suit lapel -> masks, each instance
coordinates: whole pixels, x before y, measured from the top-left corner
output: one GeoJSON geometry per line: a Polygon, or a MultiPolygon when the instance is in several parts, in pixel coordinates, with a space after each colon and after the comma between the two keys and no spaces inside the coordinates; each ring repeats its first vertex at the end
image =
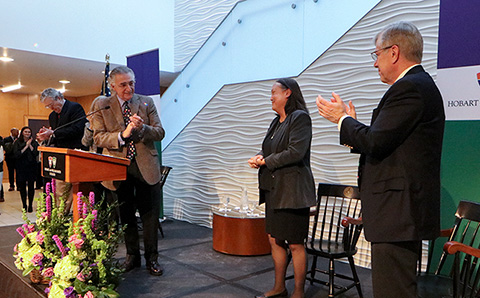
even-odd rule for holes
{"type": "Polygon", "coordinates": [[[124,128],[125,128],[125,124],[123,118],[123,114],[122,109],[119,102],[118,98],[117,99],[116,95],[110,97],[110,100],[109,100],[113,115],[114,115],[116,121],[124,128]]]}
{"type": "Polygon", "coordinates": [[[132,114],[132,115],[136,114],[138,115],[139,108],[140,102],[139,98],[137,94],[134,94],[130,102],[130,106],[132,114]]]}

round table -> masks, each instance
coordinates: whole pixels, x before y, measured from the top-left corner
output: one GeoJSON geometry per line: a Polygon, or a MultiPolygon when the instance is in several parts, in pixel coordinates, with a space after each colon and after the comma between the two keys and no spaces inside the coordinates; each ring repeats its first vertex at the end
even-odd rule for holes
{"type": "Polygon", "coordinates": [[[227,254],[244,256],[265,255],[270,253],[271,249],[265,229],[265,216],[257,214],[256,215],[241,213],[237,211],[233,211],[223,212],[219,209],[213,209],[213,250],[227,254]]]}

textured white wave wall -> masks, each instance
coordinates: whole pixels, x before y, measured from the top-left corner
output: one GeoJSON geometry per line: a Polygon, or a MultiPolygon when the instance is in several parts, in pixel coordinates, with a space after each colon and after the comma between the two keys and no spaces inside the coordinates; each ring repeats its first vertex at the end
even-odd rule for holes
{"type": "MultiPolygon", "coordinates": [[[[222,196],[230,196],[232,205],[240,205],[241,188],[246,187],[250,200],[258,200],[257,179],[257,171],[248,167],[247,160],[259,151],[265,132],[274,116],[269,99],[271,86],[275,82],[273,77],[272,80],[251,82],[224,86],[198,114],[182,132],[163,152],[163,164],[173,167],[164,189],[164,208],[167,216],[210,227],[211,223],[211,207],[219,204],[222,196]]],[[[422,64],[435,79],[436,72],[439,5],[439,0],[383,0],[324,53],[319,53],[319,58],[296,78],[300,85],[309,108],[313,123],[312,157],[311,162],[316,183],[322,182],[348,184],[356,185],[356,176],[358,157],[339,144],[337,126],[319,117],[315,105],[315,99],[318,94],[329,98],[333,90],[345,100],[352,100],[357,109],[358,119],[365,123],[370,123],[371,113],[388,87],[380,81],[369,54],[374,49],[373,38],[387,23],[402,20],[412,21],[420,30],[424,38],[424,58],[422,64]]],[[[369,244],[361,239],[356,260],[358,265],[369,267],[369,244]]]]}
{"type": "Polygon", "coordinates": [[[239,0],[176,0],[174,14],[174,69],[175,72],[181,71],[211,34],[218,26],[231,9],[239,0]]]}

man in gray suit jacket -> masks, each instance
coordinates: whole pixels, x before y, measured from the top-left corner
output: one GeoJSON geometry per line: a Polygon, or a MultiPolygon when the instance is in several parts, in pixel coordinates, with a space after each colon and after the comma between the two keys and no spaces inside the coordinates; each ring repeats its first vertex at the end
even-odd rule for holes
{"type": "Polygon", "coordinates": [[[371,53],[382,82],[392,85],[385,94],[373,113],[370,127],[356,120],[355,110],[351,101],[347,107],[335,92],[330,103],[320,96],[316,99],[320,115],[333,122],[339,124],[341,143],[361,153],[359,171],[360,196],[362,201],[363,220],[366,239],[372,243],[372,271],[373,291],[375,297],[416,297],[416,266],[421,246],[421,240],[438,238],[440,227],[440,162],[445,119],[442,97],[432,78],[426,73],[421,65],[423,42],[421,34],[413,24],[405,22],[398,22],[385,27],[375,38],[375,51],[371,53]]]}
{"type": "Polygon", "coordinates": [[[125,241],[127,252],[124,268],[127,272],[141,265],[139,238],[135,214],[138,208],[143,225],[143,238],[144,236],[146,266],[151,275],[163,275],[163,270],[157,261],[158,253],[158,222],[160,203],[160,164],[157,151],[154,145],[154,141],[161,141],[165,135],[154,102],[150,97],[134,94],[135,82],[135,76],[131,68],[120,66],[111,71],[109,81],[112,91],[112,96],[96,98],[95,110],[111,106],[94,115],[91,124],[94,134],[94,141],[97,146],[104,148],[104,153],[119,157],[127,157],[132,161],[127,170],[127,179],[123,181],[105,181],[103,185],[112,190],[116,191],[120,205],[120,216],[122,224],[127,224],[125,235],[125,241]]]}

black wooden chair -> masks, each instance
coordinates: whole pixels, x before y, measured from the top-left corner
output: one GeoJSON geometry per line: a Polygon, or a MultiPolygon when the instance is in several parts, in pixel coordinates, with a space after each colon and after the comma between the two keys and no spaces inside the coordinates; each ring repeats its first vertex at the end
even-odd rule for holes
{"type": "Polygon", "coordinates": [[[360,298],[363,297],[360,282],[356,270],[353,257],[357,252],[356,245],[363,227],[361,223],[361,208],[358,188],[354,186],[327,184],[320,183],[318,187],[317,203],[315,211],[313,227],[309,232],[309,236],[306,241],[305,245],[307,253],[313,256],[313,261],[310,269],[307,273],[307,279],[312,285],[314,282],[329,286],[329,297],[334,297],[356,286],[360,298]],[[335,272],[335,261],[343,258],[347,259],[352,273],[352,277],[335,272]],[[329,266],[328,270],[322,270],[317,267],[317,258],[328,258],[329,262],[329,266]],[[321,280],[316,278],[316,272],[318,272],[328,275],[328,281],[321,280]],[[341,283],[338,283],[338,279],[345,280],[341,283]]]}
{"type": "MultiPolygon", "coordinates": [[[[471,276],[478,271],[476,258],[468,257],[464,254],[460,261],[460,253],[456,253],[456,248],[461,247],[479,247],[480,237],[478,237],[480,226],[480,203],[467,201],[460,201],[455,214],[455,221],[453,227],[441,232],[443,236],[448,236],[448,241],[445,245],[438,264],[433,274],[427,273],[418,275],[418,296],[422,298],[455,297],[471,297],[462,295],[458,296],[454,296],[454,282],[455,270],[460,270],[461,275],[456,275],[457,281],[475,290],[478,286],[478,279],[476,285],[470,284],[470,280],[462,280],[467,274],[471,276]],[[450,254],[455,254],[457,259],[458,264],[452,266],[448,265],[447,260],[450,254]],[[448,247],[453,247],[449,251],[448,247]],[[474,271],[471,270],[472,266],[474,271]]],[[[480,296],[471,296],[473,297],[480,297],[480,296]]]]}

